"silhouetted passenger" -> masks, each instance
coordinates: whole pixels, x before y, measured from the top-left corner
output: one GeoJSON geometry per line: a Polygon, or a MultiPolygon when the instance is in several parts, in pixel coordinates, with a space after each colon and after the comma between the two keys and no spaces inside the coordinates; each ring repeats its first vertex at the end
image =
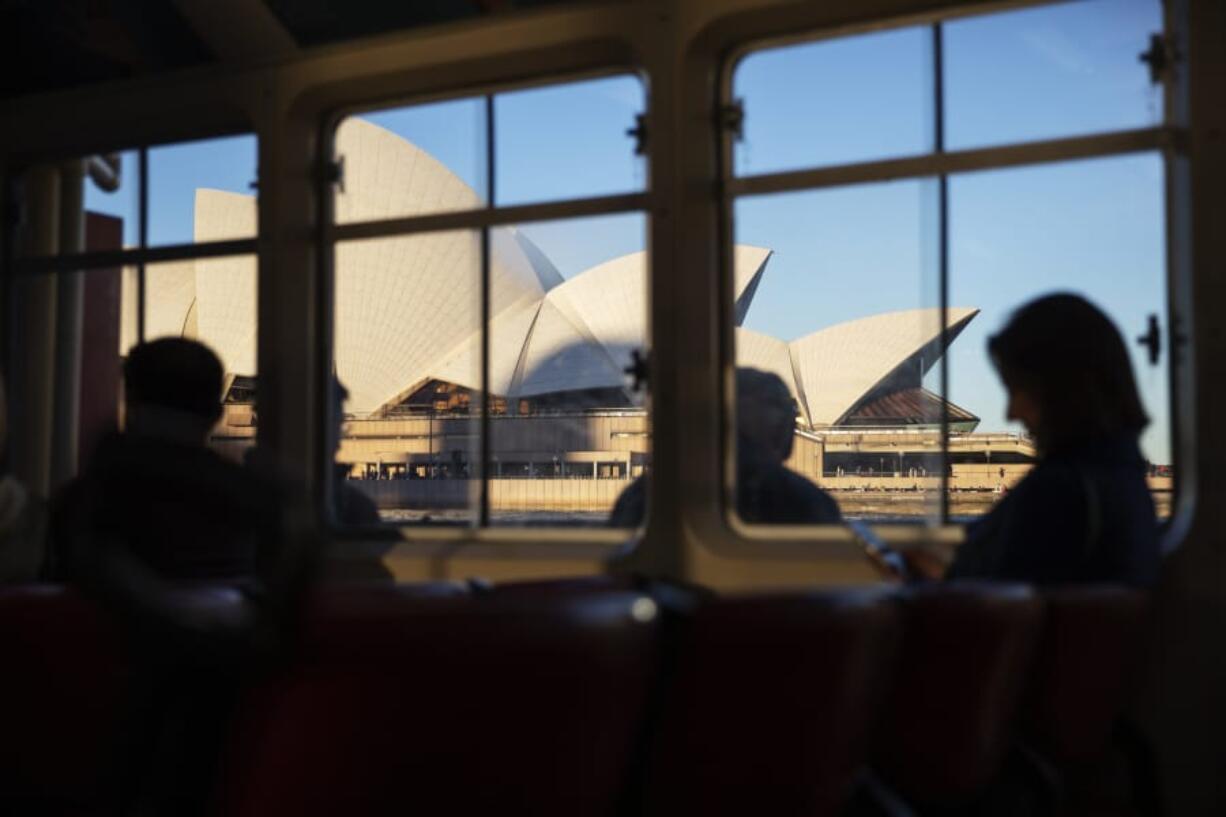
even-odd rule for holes
{"type": "Polygon", "coordinates": [[[98,565],[100,556],[130,557],[161,579],[222,580],[252,576],[262,568],[263,548],[275,541],[280,508],[275,490],[253,472],[218,455],[206,446],[208,435],[220,416],[223,373],[220,361],[207,347],[187,339],[165,338],[134,346],[124,366],[125,431],[104,437],[85,472],[65,490],[55,507],[55,574],[61,578],[79,577],[98,565]]]}
{"type": "MultiPolygon", "coordinates": [[[[335,463],[333,468],[334,482],[334,499],[336,506],[336,518],[342,524],[352,526],[367,526],[380,524],[381,520],[376,504],[367,494],[351,484],[347,477],[351,467],[343,463],[335,463]]],[[[331,446],[334,460],[339,450],[344,419],[343,406],[349,395],[348,391],[339,380],[334,379],[332,384],[334,405],[331,446]]]]}
{"type": "Polygon", "coordinates": [[[283,492],[251,470],[226,460],[206,447],[208,436],[222,413],[223,369],[216,355],[203,345],[184,339],[160,339],[133,347],[124,366],[125,430],[102,440],[87,470],[66,489],[56,508],[55,521],[59,572],[109,608],[125,626],[131,661],[131,686],[123,731],[124,743],[114,754],[112,809],[115,813],[197,815],[208,810],[220,748],[244,679],[279,619],[286,566],[272,548],[280,540],[283,492]],[[198,587],[200,580],[238,584],[243,589],[198,587]]]}
{"type": "MultiPolygon", "coordinates": [[[[792,397],[785,383],[776,375],[744,366],[736,370],[737,412],[737,465],[736,484],[738,513],[746,522],[782,524],[829,524],[841,522],[841,515],[835,500],[809,480],[787,468],[784,463],[791,453],[794,439],[796,410],[792,397]]],[[[632,527],[641,524],[646,510],[646,481],[641,476],[619,496],[608,523],[616,527],[632,527]]]]}
{"type": "Polygon", "coordinates": [[[1036,440],[1039,462],[985,517],[968,526],[967,538],[946,573],[946,577],[981,577],[1049,584],[1108,581],[1148,586],[1155,580],[1159,565],[1158,533],[1153,502],[1145,478],[1145,464],[1138,447],[1138,436],[1148,422],[1138,394],[1128,354],[1118,330],[1104,313],[1080,296],[1056,293],[1023,305],[1000,333],[989,339],[988,351],[1008,392],[1007,418],[1022,422],[1036,440]]]}
{"type": "MultiPolygon", "coordinates": [[[[0,476],[0,585],[32,582],[40,579],[45,569],[46,556],[47,510],[44,500],[31,494],[23,484],[10,474],[0,476]]],[[[0,451],[7,441],[6,399],[2,381],[0,381],[0,451]]]]}

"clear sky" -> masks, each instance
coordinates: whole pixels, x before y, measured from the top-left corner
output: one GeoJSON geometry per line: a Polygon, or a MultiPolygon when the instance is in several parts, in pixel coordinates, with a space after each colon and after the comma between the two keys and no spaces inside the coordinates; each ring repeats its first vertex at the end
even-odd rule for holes
{"type": "MultiPolygon", "coordinates": [[[[1024,300],[1055,288],[1083,292],[1108,310],[1129,340],[1142,332],[1147,314],[1165,311],[1163,169],[1158,155],[1141,155],[962,175],[950,178],[951,302],[982,310],[950,350],[952,400],[983,418],[980,430],[1015,430],[1003,421],[1003,396],[984,354],[985,338],[1024,300]]],[[[944,27],[946,147],[956,149],[1148,126],[1159,122],[1163,100],[1137,57],[1161,23],[1160,0],[1085,0],[1078,2],[952,22],[944,27]]],[[[745,325],[788,340],[838,322],[884,311],[936,305],[934,184],[915,180],[745,199],[736,205],[736,241],[770,248],[774,253],[745,325]]],[[[738,174],[753,174],[923,153],[933,148],[931,29],[920,27],[752,53],[734,71],[734,89],[746,108],[745,136],[734,156],[738,174]]],[[[646,90],[637,77],[620,76],[499,95],[495,100],[496,203],[511,204],[643,190],[645,167],[625,133],[644,106],[646,90]]],[[[191,241],[193,190],[206,186],[250,194],[256,166],[255,138],[249,136],[160,148],[150,152],[151,244],[191,241]]],[[[435,156],[479,192],[486,189],[484,102],[470,99],[365,115],[435,156]]],[[[610,258],[645,247],[645,220],[637,214],[520,226],[568,277],[610,258]]],[[[1148,456],[1169,463],[1166,368],[1151,368],[1137,350],[1134,359],[1143,396],[1155,422],[1143,440],[1148,456]]],[[[124,189],[108,196],[89,187],[87,206],[126,217],[128,243],[135,242],[135,155],[125,155],[124,189]]]]}

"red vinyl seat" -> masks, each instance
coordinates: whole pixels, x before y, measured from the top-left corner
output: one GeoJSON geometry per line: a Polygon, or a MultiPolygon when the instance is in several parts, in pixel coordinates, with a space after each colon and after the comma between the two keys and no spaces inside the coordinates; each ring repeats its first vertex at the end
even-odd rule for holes
{"type": "Polygon", "coordinates": [[[228,815],[443,814],[475,813],[571,816],[608,813],[624,784],[655,669],[658,628],[656,604],[638,593],[615,592],[541,599],[386,596],[353,609],[317,604],[308,611],[294,664],[252,690],[241,709],[222,795],[221,812],[228,815]]]}
{"type": "Polygon", "coordinates": [[[73,813],[86,811],[103,798],[110,768],[107,761],[116,750],[128,678],[121,632],[110,616],[76,592],[60,586],[42,585],[0,590],[0,655],[4,656],[0,677],[0,813],[73,813]]]}
{"type": "Polygon", "coordinates": [[[972,801],[992,783],[1010,746],[1018,708],[1042,620],[1043,602],[1028,586],[967,581],[915,586],[901,595],[906,623],[890,701],[874,753],[873,766],[884,781],[915,806],[955,806],[972,801]]]}
{"type": "Polygon", "coordinates": [[[645,813],[652,815],[824,815],[837,813],[869,746],[870,726],[885,690],[894,651],[898,611],[887,592],[861,591],[798,593],[719,598],[702,604],[682,631],[677,649],[648,772],[645,813]]]}
{"type": "Polygon", "coordinates": [[[1107,750],[1114,722],[1121,712],[1142,651],[1148,594],[1132,588],[1102,585],[1053,589],[1043,593],[1046,605],[1045,619],[1024,704],[1022,727],[1027,740],[1057,766],[1068,769],[1096,761],[1107,750]]]}

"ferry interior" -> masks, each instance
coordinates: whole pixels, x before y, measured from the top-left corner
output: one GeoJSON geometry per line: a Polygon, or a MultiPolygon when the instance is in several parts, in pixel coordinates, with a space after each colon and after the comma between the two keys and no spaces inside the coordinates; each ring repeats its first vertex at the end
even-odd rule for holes
{"type": "Polygon", "coordinates": [[[1109,815],[1183,817],[1226,813],[1226,424],[1226,369],[1226,3],[1221,0],[164,0],[0,0],[0,815],[843,815],[1109,815]],[[1127,492],[1067,457],[1104,448],[1098,425],[1056,426],[1006,345],[1032,305],[1056,304],[1091,317],[1050,324],[1034,371],[1072,370],[1099,318],[1119,355],[1093,358],[1056,398],[1072,405],[1108,379],[1139,399],[1083,401],[1069,417],[1121,417],[1127,492]],[[1047,558],[1094,565],[1131,547],[1148,547],[1146,569],[1044,573],[1047,558]],[[1014,569],[974,560],[1007,540],[1014,569]]]}

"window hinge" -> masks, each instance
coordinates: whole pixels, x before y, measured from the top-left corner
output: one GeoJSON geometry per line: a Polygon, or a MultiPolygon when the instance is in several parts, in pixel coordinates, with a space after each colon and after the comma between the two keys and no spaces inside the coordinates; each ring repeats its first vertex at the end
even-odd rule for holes
{"type": "Polygon", "coordinates": [[[734,141],[741,141],[743,137],[743,130],[745,115],[743,101],[738,98],[719,108],[718,123],[720,128],[730,133],[734,141]]]}
{"type": "Polygon", "coordinates": [[[626,136],[633,138],[635,142],[634,154],[639,156],[646,155],[648,148],[648,131],[645,114],[638,114],[635,118],[635,125],[625,131],[626,136]]]}
{"type": "Polygon", "coordinates": [[[1167,77],[1170,70],[1180,57],[1172,42],[1160,33],[1153,33],[1150,38],[1148,49],[1138,55],[1139,61],[1147,64],[1149,68],[1151,83],[1159,84],[1167,77]]]}
{"type": "Polygon", "coordinates": [[[649,359],[638,348],[631,351],[631,364],[623,369],[624,373],[632,380],[631,387],[633,392],[641,392],[648,383],[649,375],[649,359]]]}
{"type": "Polygon", "coordinates": [[[334,160],[330,161],[326,160],[321,164],[319,174],[319,180],[323,183],[335,185],[339,192],[344,193],[345,191],[344,175],[345,167],[345,158],[343,155],[334,160]]]}
{"type": "Polygon", "coordinates": [[[1148,318],[1148,327],[1147,332],[1137,338],[1138,344],[1147,348],[1150,365],[1157,365],[1160,358],[1162,341],[1158,315],[1150,314],[1148,318]]]}

